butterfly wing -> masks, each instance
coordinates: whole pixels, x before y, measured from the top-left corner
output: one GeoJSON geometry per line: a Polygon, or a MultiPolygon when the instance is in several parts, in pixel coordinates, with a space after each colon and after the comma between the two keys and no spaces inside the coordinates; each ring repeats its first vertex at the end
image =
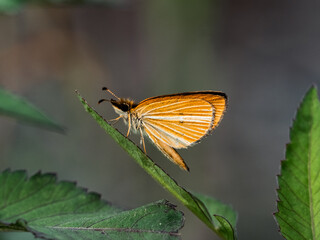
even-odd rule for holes
{"type": "Polygon", "coordinates": [[[227,105],[227,96],[226,94],[221,92],[217,92],[209,91],[210,92],[200,94],[199,97],[204,100],[208,102],[213,106],[214,110],[214,117],[213,121],[212,128],[211,130],[215,129],[219,124],[221,121],[225,111],[226,111],[227,105]]]}
{"type": "Polygon", "coordinates": [[[227,96],[220,92],[206,91],[204,92],[193,92],[161,96],[157,97],[149,98],[141,102],[134,108],[134,112],[137,118],[141,120],[142,127],[150,139],[165,156],[185,170],[189,169],[181,157],[174,148],[186,148],[197,143],[205,136],[211,132],[220,122],[226,109],[227,101],[227,96]]]}
{"type": "Polygon", "coordinates": [[[187,165],[185,163],[182,158],[177,152],[177,151],[168,145],[161,141],[157,138],[152,133],[147,130],[146,131],[148,135],[151,140],[160,151],[171,161],[178,165],[183,169],[187,171],[189,171],[189,169],[187,165]]]}
{"type": "Polygon", "coordinates": [[[220,92],[206,91],[204,92],[195,92],[176,94],[149,98],[139,103],[135,110],[136,114],[141,120],[143,126],[148,135],[151,135],[159,141],[176,149],[185,148],[199,142],[202,138],[208,134],[218,125],[221,120],[226,107],[227,98],[225,94],[220,92]]]}

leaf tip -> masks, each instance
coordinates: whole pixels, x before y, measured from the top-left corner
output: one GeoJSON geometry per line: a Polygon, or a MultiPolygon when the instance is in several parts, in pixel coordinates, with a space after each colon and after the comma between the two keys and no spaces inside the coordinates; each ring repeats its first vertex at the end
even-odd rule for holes
{"type": "Polygon", "coordinates": [[[313,101],[318,100],[317,86],[314,83],[308,90],[304,96],[299,108],[301,108],[302,104],[307,101],[310,100],[308,101],[313,101]]]}

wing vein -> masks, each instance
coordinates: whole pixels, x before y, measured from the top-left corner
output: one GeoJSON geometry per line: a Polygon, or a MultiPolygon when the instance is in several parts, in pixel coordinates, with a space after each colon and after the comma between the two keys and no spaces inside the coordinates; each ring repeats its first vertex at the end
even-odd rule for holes
{"type": "MultiPolygon", "coordinates": [[[[144,115],[148,114],[150,112],[158,110],[162,108],[168,108],[174,106],[178,104],[181,105],[185,103],[189,103],[190,101],[191,100],[177,101],[172,102],[172,100],[165,100],[167,101],[162,101],[161,105],[158,107],[151,108],[150,110],[142,114],[144,115]],[[170,102],[166,104],[165,102],[170,102]],[[170,103],[171,102],[173,103],[170,103]]],[[[159,102],[155,102],[153,103],[149,103],[151,104],[147,105],[139,110],[139,111],[143,111],[146,107],[149,107],[156,104],[159,104],[159,102]]]]}

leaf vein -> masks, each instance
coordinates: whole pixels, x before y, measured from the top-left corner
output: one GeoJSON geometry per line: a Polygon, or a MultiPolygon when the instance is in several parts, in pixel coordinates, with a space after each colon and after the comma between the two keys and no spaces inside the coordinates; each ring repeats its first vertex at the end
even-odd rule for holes
{"type": "Polygon", "coordinates": [[[277,215],[278,219],[279,218],[291,228],[293,232],[294,231],[295,232],[303,238],[303,239],[308,240],[308,239],[299,232],[298,232],[294,226],[293,226],[287,221],[283,218],[282,219],[281,215],[277,215]]]}
{"type": "Polygon", "coordinates": [[[292,209],[285,207],[287,206],[282,205],[281,207],[289,211],[291,211],[296,214],[296,216],[299,218],[294,218],[296,222],[297,223],[298,223],[305,228],[309,228],[309,224],[307,220],[302,217],[298,212],[291,208],[292,209]],[[300,219],[301,219],[301,221],[297,221],[300,219]]]}
{"type": "MultiPolygon", "coordinates": [[[[50,184],[51,182],[49,179],[48,182],[43,185],[39,188],[37,189],[33,192],[32,192],[28,195],[27,195],[23,198],[18,199],[17,201],[13,202],[6,206],[7,207],[11,206],[15,204],[25,200],[35,195],[36,194],[37,194],[50,184]]],[[[0,208],[0,210],[4,209],[2,208],[4,207],[0,208]]]]}
{"type": "MultiPolygon", "coordinates": [[[[59,200],[51,201],[44,204],[41,204],[29,209],[29,210],[22,212],[19,213],[15,215],[11,216],[10,215],[10,219],[18,217],[31,212],[37,209],[39,209],[45,207],[50,206],[54,204],[66,201],[68,201],[81,195],[80,191],[79,193],[68,198],[63,198],[59,200]]],[[[28,222],[32,222],[38,220],[38,218],[36,218],[28,220],[28,222]]],[[[71,212],[69,213],[73,213],[75,212],[71,212]]]]}
{"type": "Polygon", "coordinates": [[[91,230],[98,231],[113,231],[131,233],[143,233],[148,232],[146,233],[164,234],[168,234],[174,236],[179,236],[180,234],[181,233],[170,231],[166,231],[147,229],[139,229],[121,228],[110,228],[106,227],[102,228],[95,228],[77,227],[52,227],[52,229],[70,230],[89,231],[93,231],[91,230]]]}
{"type": "Polygon", "coordinates": [[[309,208],[309,204],[308,204],[301,199],[290,186],[285,179],[282,179],[283,183],[287,186],[287,188],[296,198],[298,200],[307,207],[309,208]]]}

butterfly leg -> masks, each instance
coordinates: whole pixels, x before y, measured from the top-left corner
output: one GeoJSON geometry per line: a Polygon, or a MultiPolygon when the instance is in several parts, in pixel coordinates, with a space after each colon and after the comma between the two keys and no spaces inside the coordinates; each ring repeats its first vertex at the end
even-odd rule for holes
{"type": "Polygon", "coordinates": [[[132,115],[128,114],[128,127],[127,136],[128,138],[131,128],[131,116],[132,115]]]}
{"type": "Polygon", "coordinates": [[[140,145],[142,143],[144,150],[145,154],[147,154],[146,150],[145,143],[143,135],[141,128],[139,128],[141,136],[140,145]]]}
{"type": "Polygon", "coordinates": [[[119,119],[120,119],[124,116],[120,116],[114,119],[113,119],[107,121],[111,122],[111,125],[113,125],[117,123],[119,119]]]}

